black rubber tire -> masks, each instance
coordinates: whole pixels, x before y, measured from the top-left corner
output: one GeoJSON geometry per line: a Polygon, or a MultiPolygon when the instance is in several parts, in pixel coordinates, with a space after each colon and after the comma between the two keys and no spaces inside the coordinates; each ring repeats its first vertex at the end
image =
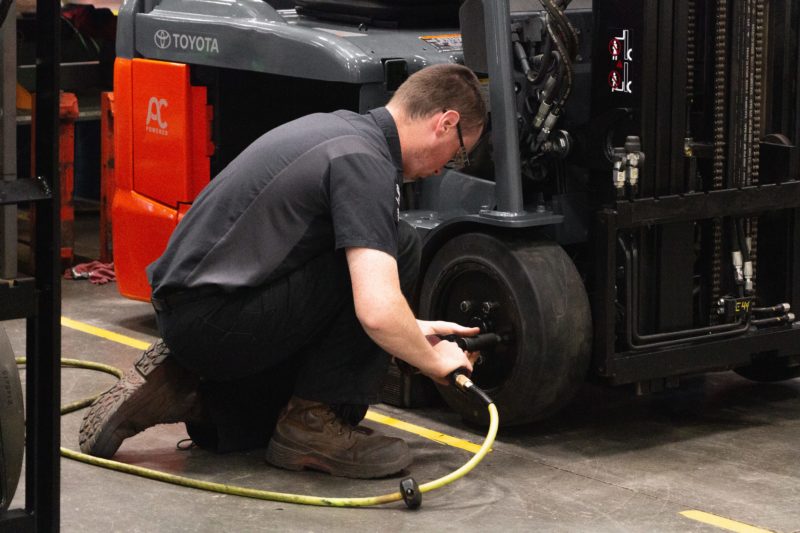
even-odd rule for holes
{"type": "Polygon", "coordinates": [[[23,464],[26,428],[22,388],[19,371],[16,364],[13,349],[4,328],[0,325],[0,391],[2,391],[2,400],[0,404],[0,513],[1,516],[9,507],[17,488],[23,464]]]}
{"type": "MultiPolygon", "coordinates": [[[[451,239],[435,255],[425,274],[421,288],[420,313],[421,318],[477,323],[479,317],[469,318],[473,311],[464,314],[458,303],[464,298],[476,302],[492,297],[499,307],[490,315],[491,327],[497,334],[510,335],[510,342],[483,354],[485,363],[475,366],[473,380],[493,398],[498,409],[502,426],[523,424],[551,415],[572,399],[586,376],[591,356],[591,317],[589,304],[582,280],[569,256],[555,243],[506,238],[484,233],[467,233],[451,239]]],[[[445,401],[467,421],[484,425],[488,423],[487,409],[453,387],[438,386],[445,401]]]]}
{"type": "Polygon", "coordinates": [[[796,364],[790,364],[790,360],[785,358],[770,358],[768,359],[758,360],[747,366],[734,369],[736,373],[750,380],[760,382],[776,382],[788,380],[800,377],[800,365],[796,364]]]}

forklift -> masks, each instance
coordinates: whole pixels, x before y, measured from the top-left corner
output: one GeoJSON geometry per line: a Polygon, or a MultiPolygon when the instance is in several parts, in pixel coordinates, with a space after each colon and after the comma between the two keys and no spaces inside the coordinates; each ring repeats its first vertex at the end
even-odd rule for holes
{"type": "MultiPolygon", "coordinates": [[[[431,63],[461,62],[480,75],[490,110],[490,122],[468,166],[406,186],[402,218],[419,231],[424,245],[418,315],[477,326],[501,340],[482,354],[471,377],[494,399],[505,425],[525,424],[557,413],[587,380],[634,387],[641,394],[679,385],[682,376],[728,369],[755,381],[779,381],[800,377],[800,327],[792,310],[800,304],[800,222],[798,59],[800,4],[786,0],[427,0],[223,0],[126,0],[119,12],[114,88],[116,189],[112,211],[115,262],[120,292],[131,299],[150,299],[144,268],[162,253],[169,236],[202,188],[253,140],[271,128],[305,114],[344,108],[362,112],[384,104],[409,75],[431,63]]],[[[467,421],[486,424],[488,415],[453,387],[438,387],[442,397],[467,421]]],[[[392,390],[396,405],[412,405],[412,378],[402,378],[392,390]]]]}

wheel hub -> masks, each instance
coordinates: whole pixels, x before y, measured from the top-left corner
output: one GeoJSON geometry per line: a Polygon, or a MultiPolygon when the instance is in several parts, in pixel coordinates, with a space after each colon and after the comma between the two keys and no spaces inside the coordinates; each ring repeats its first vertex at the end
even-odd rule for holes
{"type": "MultiPolygon", "coordinates": [[[[514,298],[511,289],[495,272],[479,262],[467,261],[454,266],[445,276],[433,298],[436,303],[435,316],[445,320],[473,327],[480,327],[482,332],[494,332],[505,338],[514,339],[521,326],[514,298]]],[[[518,357],[516,344],[512,341],[483,352],[475,367],[472,377],[476,384],[487,391],[498,388],[508,380],[518,357]]]]}

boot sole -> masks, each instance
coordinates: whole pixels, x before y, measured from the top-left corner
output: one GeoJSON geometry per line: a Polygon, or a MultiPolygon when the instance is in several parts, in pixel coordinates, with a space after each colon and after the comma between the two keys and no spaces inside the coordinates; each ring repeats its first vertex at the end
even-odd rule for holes
{"type": "Polygon", "coordinates": [[[174,383],[169,382],[168,376],[159,376],[158,372],[169,374],[169,363],[164,364],[167,353],[162,345],[151,347],[125,376],[95,401],[83,421],[79,434],[80,448],[82,452],[98,457],[109,458],[114,455],[124,440],[140,432],[150,426],[141,427],[132,421],[146,404],[153,418],[161,423],[178,422],[180,417],[170,411],[185,411],[182,405],[171,402],[176,393],[191,392],[192,386],[175,387],[174,383]],[[154,413],[153,404],[159,407],[154,413]],[[154,354],[151,350],[161,350],[154,354]]]}
{"type": "Polygon", "coordinates": [[[273,437],[268,446],[266,454],[266,461],[274,466],[293,471],[298,471],[306,469],[321,471],[336,476],[361,479],[368,479],[385,477],[399,472],[408,466],[411,462],[410,456],[400,456],[394,461],[378,465],[351,464],[339,461],[309,449],[299,451],[296,444],[292,444],[292,447],[279,442],[273,437]]]}

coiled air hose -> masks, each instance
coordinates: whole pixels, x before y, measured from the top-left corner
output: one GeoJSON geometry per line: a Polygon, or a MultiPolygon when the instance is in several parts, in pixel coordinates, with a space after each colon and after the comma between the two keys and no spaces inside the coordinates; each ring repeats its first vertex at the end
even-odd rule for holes
{"type": "MultiPolygon", "coordinates": [[[[417,509],[421,504],[422,494],[445,486],[468,474],[485,456],[490,450],[495,439],[499,423],[498,411],[490,398],[467,378],[463,371],[457,369],[449,376],[454,385],[466,392],[474,395],[486,404],[490,414],[490,425],[482,446],[466,463],[456,470],[442,477],[418,486],[413,478],[404,478],[400,483],[400,491],[372,497],[326,497],[276,492],[200,480],[111,460],[96,457],[61,447],[60,452],[63,457],[104,468],[181,486],[225,494],[265,500],[308,505],[339,507],[362,507],[378,505],[403,500],[410,509],[417,509]]],[[[95,370],[109,374],[121,379],[124,374],[120,369],[100,363],[73,359],[61,358],[62,367],[66,367],[95,370]]],[[[99,395],[93,397],[79,400],[63,406],[60,411],[62,416],[89,406],[99,395]]],[[[16,364],[21,365],[26,364],[26,358],[16,358],[16,364]]]]}

